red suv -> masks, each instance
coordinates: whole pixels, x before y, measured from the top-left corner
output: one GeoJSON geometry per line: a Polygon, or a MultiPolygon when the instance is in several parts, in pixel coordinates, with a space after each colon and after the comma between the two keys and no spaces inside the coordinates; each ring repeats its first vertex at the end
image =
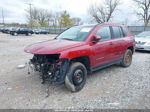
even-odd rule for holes
{"type": "Polygon", "coordinates": [[[124,26],[116,24],[99,24],[97,25],[89,25],[75,26],[65,31],[52,40],[47,41],[31,45],[25,48],[25,52],[30,53],[34,55],[30,62],[34,67],[35,72],[36,71],[41,72],[41,76],[44,84],[47,80],[50,83],[65,83],[66,87],[70,90],[74,92],[76,92],[80,90],[84,87],[86,81],[87,75],[87,74],[111,65],[120,63],[123,67],[129,67],[132,61],[132,56],[135,50],[135,41],[129,30],[124,26]]]}

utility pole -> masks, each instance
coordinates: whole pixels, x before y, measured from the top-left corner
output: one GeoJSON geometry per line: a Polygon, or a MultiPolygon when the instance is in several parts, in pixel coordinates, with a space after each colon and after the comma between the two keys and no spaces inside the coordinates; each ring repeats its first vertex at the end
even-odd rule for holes
{"type": "Polygon", "coordinates": [[[2,7],[2,16],[3,26],[5,23],[4,18],[4,14],[3,9],[2,7]]]}
{"type": "MultiPolygon", "coordinates": [[[[28,3],[25,4],[29,5],[30,13],[30,23],[32,20],[32,15],[31,13],[32,9],[32,5],[34,4],[28,3]]],[[[31,23],[31,27],[32,29],[32,25],[31,23]]]]}

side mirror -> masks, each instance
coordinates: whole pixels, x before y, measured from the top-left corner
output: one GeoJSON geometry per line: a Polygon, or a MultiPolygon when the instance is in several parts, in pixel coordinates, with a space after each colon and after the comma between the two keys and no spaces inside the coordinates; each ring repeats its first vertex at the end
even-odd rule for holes
{"type": "Polygon", "coordinates": [[[92,38],[92,43],[96,43],[102,38],[96,35],[93,35],[92,38]]]}

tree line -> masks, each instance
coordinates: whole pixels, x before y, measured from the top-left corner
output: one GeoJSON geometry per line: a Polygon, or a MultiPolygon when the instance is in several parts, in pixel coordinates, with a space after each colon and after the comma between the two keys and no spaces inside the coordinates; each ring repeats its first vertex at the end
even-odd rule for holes
{"type": "MultiPolygon", "coordinates": [[[[34,27],[37,26],[43,27],[50,26],[55,26],[63,27],[75,25],[79,25],[82,24],[81,20],[82,19],[78,17],[72,18],[71,18],[69,13],[67,11],[63,11],[55,12],[49,11],[45,9],[37,8],[27,9],[27,17],[28,25],[32,27],[33,25],[34,27]]],[[[113,17],[115,16],[114,13],[119,10],[119,6],[122,2],[121,1],[123,0],[103,0],[103,3],[97,4],[92,4],[90,5],[88,10],[87,10],[89,14],[94,20],[98,23],[110,22],[113,17]]],[[[150,0],[132,0],[134,4],[133,5],[137,7],[137,10],[133,13],[136,14],[138,16],[139,20],[139,21],[143,21],[144,25],[144,26],[148,26],[150,21],[150,0]]]]}
{"type": "Polygon", "coordinates": [[[66,11],[55,12],[55,13],[51,11],[49,11],[45,9],[38,8],[34,8],[30,9],[30,8],[26,10],[27,14],[26,16],[29,28],[30,27],[46,27],[50,26],[57,27],[63,27],[75,25],[79,25],[82,24],[81,19],[78,17],[71,18],[69,13],[66,11]]]}

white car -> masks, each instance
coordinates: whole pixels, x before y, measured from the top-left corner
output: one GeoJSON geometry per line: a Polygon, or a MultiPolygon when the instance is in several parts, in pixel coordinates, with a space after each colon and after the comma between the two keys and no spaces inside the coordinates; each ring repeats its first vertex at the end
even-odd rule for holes
{"type": "Polygon", "coordinates": [[[147,31],[143,32],[135,36],[136,46],[136,50],[141,50],[150,51],[150,31],[147,31]]]}

